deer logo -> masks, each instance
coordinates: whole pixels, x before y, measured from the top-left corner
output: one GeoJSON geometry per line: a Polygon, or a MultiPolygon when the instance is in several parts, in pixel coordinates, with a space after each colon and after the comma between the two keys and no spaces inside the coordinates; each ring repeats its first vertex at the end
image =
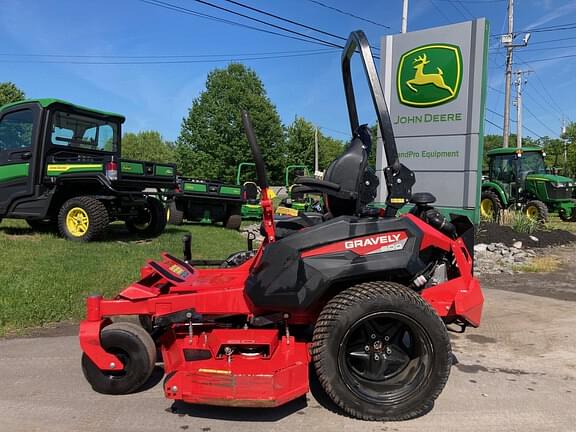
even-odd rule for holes
{"type": "Polygon", "coordinates": [[[404,53],[400,58],[397,70],[397,84],[398,98],[402,104],[415,107],[430,107],[440,105],[451,101],[457,98],[461,86],[462,76],[462,59],[460,48],[454,45],[436,43],[418,47],[404,53]]]}
{"type": "Polygon", "coordinates": [[[406,85],[415,92],[419,90],[412,85],[421,85],[432,84],[437,87],[449,91],[451,95],[454,95],[454,90],[444,82],[443,75],[443,70],[439,67],[437,67],[438,73],[424,73],[424,66],[431,62],[427,59],[426,53],[423,54],[415,59],[413,68],[416,70],[414,78],[410,80],[406,81],[406,85]]]}

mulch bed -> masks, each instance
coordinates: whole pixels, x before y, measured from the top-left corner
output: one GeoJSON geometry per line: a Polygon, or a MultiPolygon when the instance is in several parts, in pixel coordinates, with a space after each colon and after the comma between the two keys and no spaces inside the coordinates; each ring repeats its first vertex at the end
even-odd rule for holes
{"type": "Polygon", "coordinates": [[[515,241],[521,241],[524,248],[542,248],[552,246],[557,246],[576,242],[576,235],[568,231],[562,230],[536,231],[532,236],[537,238],[538,242],[531,239],[529,234],[516,232],[511,227],[507,226],[499,225],[495,223],[481,223],[480,227],[476,234],[476,243],[502,243],[510,247],[515,241]]]}

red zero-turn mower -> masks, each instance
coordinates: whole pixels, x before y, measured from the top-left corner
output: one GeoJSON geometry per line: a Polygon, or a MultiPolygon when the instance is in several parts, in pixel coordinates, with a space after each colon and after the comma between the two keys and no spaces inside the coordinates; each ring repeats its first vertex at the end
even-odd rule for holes
{"type": "Polygon", "coordinates": [[[183,260],[165,253],[160,261],[150,261],[141,269],[141,278],[110,301],[96,295],[87,299],[87,318],[80,324],[80,341],[83,352],[82,365],[85,377],[98,393],[125,394],[139,390],[152,374],[159,349],[166,376],[162,386],[167,398],[190,403],[250,407],[275,407],[305,395],[309,389],[309,366],[312,362],[319,382],[327,395],[348,415],[366,420],[403,420],[427,413],[447,382],[453,358],[447,329],[459,331],[480,324],[483,296],[478,282],[472,275],[473,225],[463,216],[448,220],[430,206],[435,197],[426,193],[411,194],[415,175],[399,161],[389,115],[368,43],[362,31],[351,33],[342,57],[343,76],[353,138],[343,154],[330,165],[323,180],[301,177],[297,180],[300,190],[324,194],[328,215],[312,213],[275,220],[268,190],[265,167],[246,111],[241,116],[256,164],[262,199],[264,241],[258,250],[237,253],[214,268],[196,268],[188,247],[183,260]],[[369,83],[389,165],[384,172],[388,193],[385,212],[365,207],[374,199],[378,180],[367,164],[371,143],[368,127],[359,125],[350,70],[350,60],[355,51],[360,54],[369,83]],[[111,320],[118,315],[138,315],[143,326],[111,320]],[[396,217],[396,211],[409,201],[415,205],[407,215],[396,217]]]}

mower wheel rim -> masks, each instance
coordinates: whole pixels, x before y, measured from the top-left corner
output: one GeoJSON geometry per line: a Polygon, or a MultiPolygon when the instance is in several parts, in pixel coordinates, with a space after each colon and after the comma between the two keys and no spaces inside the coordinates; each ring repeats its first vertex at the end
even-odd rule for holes
{"type": "Polygon", "coordinates": [[[434,359],[434,351],[431,339],[427,331],[417,322],[409,316],[398,312],[385,311],[374,313],[363,317],[350,327],[341,341],[338,356],[338,364],[341,377],[348,388],[358,397],[372,403],[383,404],[398,403],[411,397],[420,391],[430,375],[434,359]]]}
{"type": "Polygon", "coordinates": [[[76,237],[80,237],[84,236],[87,232],[90,225],[88,213],[84,209],[80,207],[74,207],[67,212],[66,217],[66,227],[68,231],[71,235],[76,237]]]}

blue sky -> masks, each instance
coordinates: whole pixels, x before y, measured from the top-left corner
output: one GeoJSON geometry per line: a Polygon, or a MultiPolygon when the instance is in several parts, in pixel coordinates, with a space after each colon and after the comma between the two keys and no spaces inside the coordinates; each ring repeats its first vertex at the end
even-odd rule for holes
{"type": "MultiPolygon", "coordinates": [[[[157,7],[138,0],[58,0],[0,0],[0,81],[13,81],[31,97],[55,97],[126,115],[125,131],[159,130],[166,139],[174,140],[178,136],[181,122],[193,100],[203,89],[208,71],[228,64],[213,57],[140,58],[144,56],[182,56],[223,55],[222,59],[245,58],[247,54],[280,52],[293,57],[245,61],[261,78],[284,123],[289,124],[297,114],[320,126],[327,135],[345,139],[349,129],[339,65],[340,52],[309,43],[259,32],[157,7]],[[163,64],[73,64],[69,62],[127,62],[190,60],[190,63],[163,64]],[[105,56],[101,57],[57,57],[64,56],[105,56]]],[[[525,90],[525,135],[558,136],[562,116],[576,121],[576,105],[574,101],[576,81],[575,57],[542,61],[549,58],[576,54],[576,28],[567,30],[533,33],[529,47],[516,51],[520,68],[533,70],[525,90]]],[[[242,3],[345,37],[353,30],[364,29],[372,44],[378,46],[381,35],[399,32],[402,0],[372,0],[366,1],[322,0],[324,4],[367,18],[390,29],[351,17],[321,6],[310,0],[242,0],[242,3]]],[[[468,20],[472,17],[488,17],[494,34],[506,31],[506,0],[410,0],[409,31],[468,20]]],[[[576,0],[516,0],[515,30],[576,23],[576,0]]],[[[492,37],[489,64],[489,86],[487,119],[501,126],[502,119],[497,113],[503,113],[503,92],[504,50],[499,48],[498,40],[492,37]]],[[[192,0],[163,0],[199,12],[264,28],[263,26],[209,7],[192,0]]],[[[374,118],[366,92],[361,90],[359,96],[361,120],[372,123],[374,118]]],[[[220,0],[208,0],[212,3],[282,25],[288,25],[220,0]]],[[[289,26],[303,33],[336,42],[340,41],[300,28],[289,26]]],[[[497,128],[487,123],[487,133],[498,133],[497,128]]]]}

